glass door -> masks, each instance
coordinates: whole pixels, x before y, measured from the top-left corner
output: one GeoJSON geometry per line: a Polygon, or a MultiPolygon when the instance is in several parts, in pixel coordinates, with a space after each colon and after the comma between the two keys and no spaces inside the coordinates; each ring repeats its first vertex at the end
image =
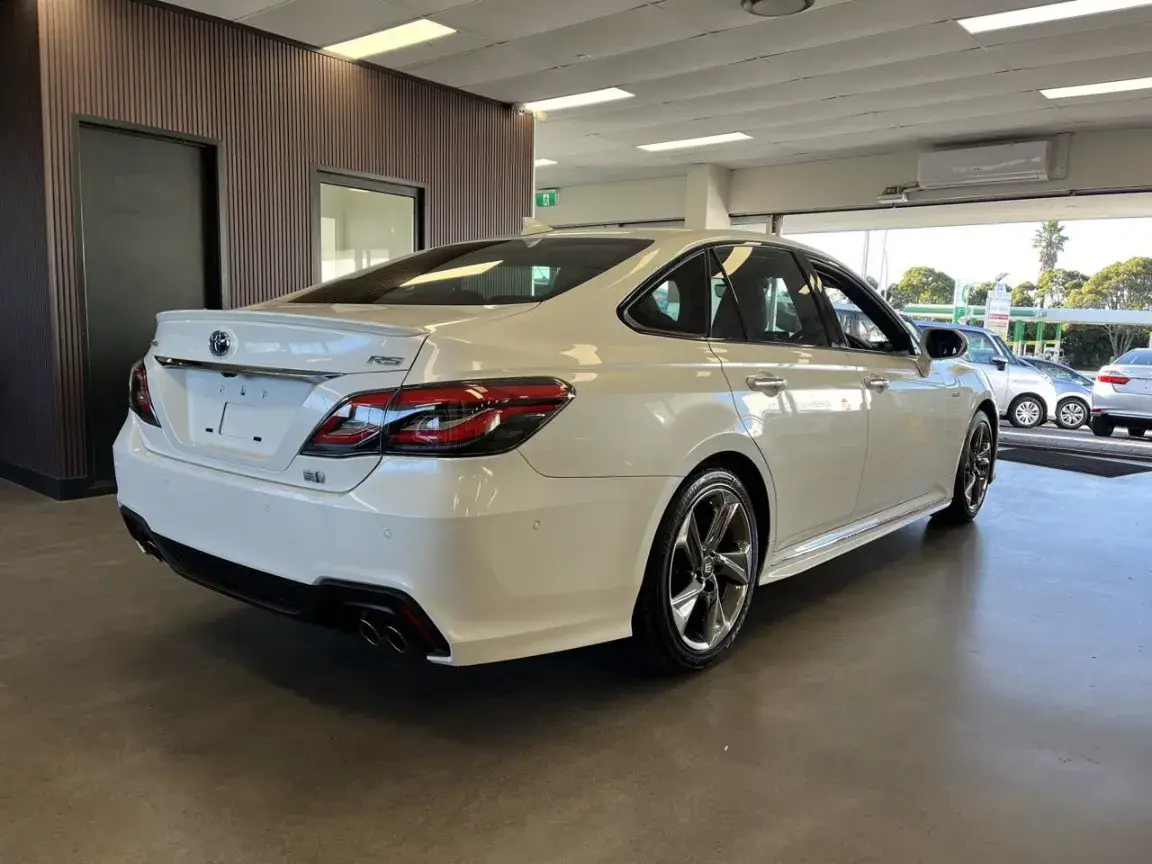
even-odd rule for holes
{"type": "Polygon", "coordinates": [[[316,278],[326,281],[353,273],[415,251],[422,246],[420,190],[351,175],[318,172],[315,199],[318,205],[316,213],[316,278]]]}

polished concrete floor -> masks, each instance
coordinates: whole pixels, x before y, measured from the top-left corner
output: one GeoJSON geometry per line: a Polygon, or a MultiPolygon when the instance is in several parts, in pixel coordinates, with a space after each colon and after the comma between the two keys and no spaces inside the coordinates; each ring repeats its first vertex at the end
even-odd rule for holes
{"type": "Polygon", "coordinates": [[[761,592],[733,659],[710,673],[682,680],[637,680],[610,646],[492,667],[460,670],[401,665],[350,640],[253,610],[189,584],[141,556],[122,531],[110,498],[59,505],[0,483],[0,863],[175,862],[460,862],[492,864],[706,862],[772,864],[862,862],[1134,862],[1152,862],[1152,474],[1109,480],[1005,463],[979,524],[947,532],[918,524],[839,561],[761,592]]]}

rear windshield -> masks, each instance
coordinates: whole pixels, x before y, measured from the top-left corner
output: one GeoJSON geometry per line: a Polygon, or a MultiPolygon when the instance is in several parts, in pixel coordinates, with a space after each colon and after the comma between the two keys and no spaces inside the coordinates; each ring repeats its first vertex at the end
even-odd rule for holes
{"type": "Polygon", "coordinates": [[[1152,349],[1140,349],[1130,351],[1119,358],[1115,361],[1117,365],[1152,365],[1152,349]]]}
{"type": "Polygon", "coordinates": [[[465,243],[431,249],[309,289],[291,298],[291,303],[419,305],[493,305],[535,303],[555,297],[609,270],[651,246],[652,240],[616,237],[526,237],[521,239],[465,243]]]}

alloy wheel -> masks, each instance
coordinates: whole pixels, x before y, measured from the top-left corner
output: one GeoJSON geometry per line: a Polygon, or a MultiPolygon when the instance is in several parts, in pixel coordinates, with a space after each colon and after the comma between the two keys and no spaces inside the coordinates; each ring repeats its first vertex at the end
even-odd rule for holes
{"type": "Polygon", "coordinates": [[[974,430],[970,440],[966,457],[964,480],[964,492],[965,500],[970,510],[975,510],[980,507],[986,495],[991,476],[991,470],[993,454],[993,446],[991,430],[987,424],[981,422],[974,430]]]}
{"type": "Polygon", "coordinates": [[[1060,407],[1059,416],[1062,425],[1070,429],[1076,429],[1083,425],[1087,419],[1087,411],[1082,403],[1075,401],[1069,401],[1060,407]]]}
{"type": "Polygon", "coordinates": [[[1031,427],[1036,425],[1040,422],[1041,416],[1041,407],[1035,400],[1029,399],[1024,399],[1016,407],[1014,413],[1015,418],[1020,425],[1024,427],[1031,427]]]}
{"type": "Polygon", "coordinates": [[[750,515],[741,500],[727,487],[711,487],[702,490],[688,509],[677,533],[668,573],[668,600],[676,630],[685,645],[699,652],[712,650],[725,639],[739,619],[749,595],[750,580],[757,575],[750,572],[752,559],[750,515]]]}

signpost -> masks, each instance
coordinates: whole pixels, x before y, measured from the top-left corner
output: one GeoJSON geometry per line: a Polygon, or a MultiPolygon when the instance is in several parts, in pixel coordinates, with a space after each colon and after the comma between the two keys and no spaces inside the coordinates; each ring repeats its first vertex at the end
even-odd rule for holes
{"type": "Polygon", "coordinates": [[[545,189],[536,191],[535,196],[535,203],[538,208],[544,208],[557,206],[558,200],[558,189],[545,189]]]}
{"type": "Polygon", "coordinates": [[[984,327],[1007,339],[1011,312],[1011,293],[1009,287],[1000,281],[989,294],[986,303],[984,327]]]}

